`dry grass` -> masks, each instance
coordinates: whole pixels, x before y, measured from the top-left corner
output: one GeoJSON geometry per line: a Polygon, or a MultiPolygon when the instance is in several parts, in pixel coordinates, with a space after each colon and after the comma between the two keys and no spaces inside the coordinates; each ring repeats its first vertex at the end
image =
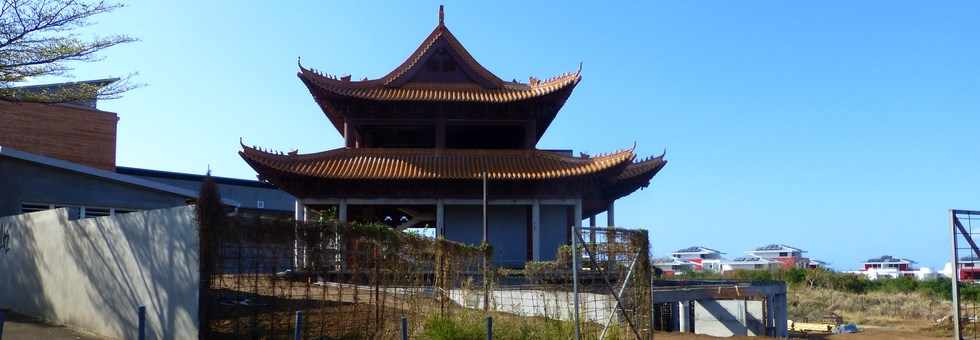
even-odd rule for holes
{"type": "Polygon", "coordinates": [[[951,308],[950,303],[922,293],[896,293],[874,292],[859,294],[826,289],[794,287],[789,290],[788,299],[789,318],[796,320],[817,320],[829,313],[835,313],[844,317],[845,321],[862,325],[871,325],[901,328],[908,326],[915,328],[920,328],[924,325],[934,324],[938,320],[950,314],[951,308]]]}

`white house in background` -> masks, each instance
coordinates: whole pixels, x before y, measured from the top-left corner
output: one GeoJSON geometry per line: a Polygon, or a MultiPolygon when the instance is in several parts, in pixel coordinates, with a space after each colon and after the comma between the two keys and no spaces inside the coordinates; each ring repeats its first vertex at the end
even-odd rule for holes
{"type": "Polygon", "coordinates": [[[665,276],[669,277],[687,272],[695,271],[695,263],[685,261],[672,257],[667,257],[665,258],[659,258],[652,261],[654,266],[662,271],[665,276]]]}
{"type": "Polygon", "coordinates": [[[733,260],[724,262],[722,266],[722,272],[726,272],[736,270],[776,270],[782,267],[782,263],[776,260],[769,259],[755,256],[747,256],[743,257],[740,257],[733,260]]]}
{"type": "Polygon", "coordinates": [[[701,246],[694,246],[677,250],[671,254],[673,258],[683,261],[694,263],[694,271],[702,271],[721,272],[723,259],[722,256],[724,253],[717,250],[701,246]]]}
{"type": "Polygon", "coordinates": [[[807,268],[810,259],[803,257],[804,250],[786,245],[782,244],[769,244],[747,252],[752,257],[757,257],[779,262],[784,269],[795,268],[807,268]]]}
{"type": "Polygon", "coordinates": [[[935,278],[938,274],[929,268],[915,268],[915,261],[905,258],[899,258],[888,255],[884,255],[876,258],[868,259],[863,265],[863,269],[858,271],[850,272],[852,273],[865,275],[870,280],[876,280],[880,278],[890,278],[909,277],[923,280],[935,278]]]}
{"type": "Polygon", "coordinates": [[[830,269],[829,265],[830,264],[824,261],[813,259],[809,259],[808,263],[806,266],[807,269],[830,269]]]}

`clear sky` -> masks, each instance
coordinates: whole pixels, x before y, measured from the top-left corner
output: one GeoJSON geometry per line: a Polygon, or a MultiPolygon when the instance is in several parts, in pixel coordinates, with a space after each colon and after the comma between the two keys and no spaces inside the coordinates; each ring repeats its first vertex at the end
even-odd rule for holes
{"type": "MultiPolygon", "coordinates": [[[[480,62],[503,79],[543,78],[574,70],[583,61],[583,79],[538,146],[596,153],[632,146],[635,141],[641,157],[667,151],[668,164],[649,187],[617,202],[617,224],[651,229],[656,255],[695,244],[724,250],[730,258],[767,243],[784,243],[805,249],[811,257],[831,262],[836,269],[855,269],[863,259],[886,254],[911,258],[927,266],[941,266],[949,257],[947,208],[980,209],[980,3],[969,1],[932,2],[910,1],[686,1],[627,4],[472,1],[446,3],[446,24],[480,62]]],[[[78,65],[75,80],[139,72],[136,80],[148,85],[99,107],[119,113],[118,164],[171,171],[203,173],[209,164],[221,176],[254,178],[254,173],[236,154],[239,139],[268,148],[314,152],[341,146],[342,141],[296,76],[296,57],[303,56],[303,64],[336,74],[352,74],[354,78],[381,76],[402,62],[436,25],[438,2],[388,3],[293,1],[140,1],[102,17],[88,30],[99,34],[126,33],[142,41],[108,50],[102,63],[78,65]]]]}

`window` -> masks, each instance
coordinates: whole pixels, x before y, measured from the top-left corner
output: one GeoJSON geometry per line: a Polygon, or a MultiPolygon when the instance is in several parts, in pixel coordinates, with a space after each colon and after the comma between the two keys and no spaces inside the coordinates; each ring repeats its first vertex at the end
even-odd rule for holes
{"type": "Polygon", "coordinates": [[[135,212],[138,210],[128,209],[114,209],[114,215],[123,214],[128,213],[135,212]]]}
{"type": "Polygon", "coordinates": [[[256,202],[256,207],[260,209],[266,208],[265,207],[265,202],[260,200],[256,202]]]}
{"type": "Polygon", "coordinates": [[[785,252],[780,252],[779,255],[781,257],[785,257],[789,255],[789,253],[785,252]]]}
{"type": "Polygon", "coordinates": [[[111,215],[111,210],[108,208],[98,208],[86,207],[84,210],[84,214],[82,218],[98,217],[109,216],[111,215]]]}
{"type": "Polygon", "coordinates": [[[21,208],[21,213],[28,213],[41,211],[51,209],[51,206],[47,204],[25,203],[22,203],[21,208]]]}

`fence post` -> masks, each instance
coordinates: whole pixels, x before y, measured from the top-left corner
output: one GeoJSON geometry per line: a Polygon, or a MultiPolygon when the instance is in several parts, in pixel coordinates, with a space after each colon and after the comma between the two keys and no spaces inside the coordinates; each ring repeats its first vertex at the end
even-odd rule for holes
{"type": "Polygon", "coordinates": [[[409,339],[408,326],[408,322],[407,318],[403,316],[402,318],[401,316],[401,339],[403,340],[407,340],[409,339]]]}
{"type": "Polygon", "coordinates": [[[296,311],[295,318],[295,325],[294,340],[301,340],[302,338],[302,330],[303,316],[303,312],[301,311],[296,311]]]}
{"type": "Polygon", "coordinates": [[[487,326],[486,324],[487,330],[487,340],[492,340],[493,338],[493,320],[492,316],[487,316],[486,320],[487,326]]]}
{"type": "Polygon", "coordinates": [[[575,330],[575,339],[580,340],[581,336],[579,308],[578,281],[579,262],[578,245],[578,228],[574,225],[571,226],[572,238],[572,245],[571,249],[572,265],[573,293],[573,307],[574,309],[573,318],[575,330]]]}
{"type": "Polygon", "coordinates": [[[3,336],[3,328],[5,321],[7,310],[8,309],[0,308],[0,340],[2,340],[3,336]]]}
{"type": "Polygon", "coordinates": [[[146,323],[145,310],[145,306],[138,306],[138,340],[146,340],[146,323]]]}

